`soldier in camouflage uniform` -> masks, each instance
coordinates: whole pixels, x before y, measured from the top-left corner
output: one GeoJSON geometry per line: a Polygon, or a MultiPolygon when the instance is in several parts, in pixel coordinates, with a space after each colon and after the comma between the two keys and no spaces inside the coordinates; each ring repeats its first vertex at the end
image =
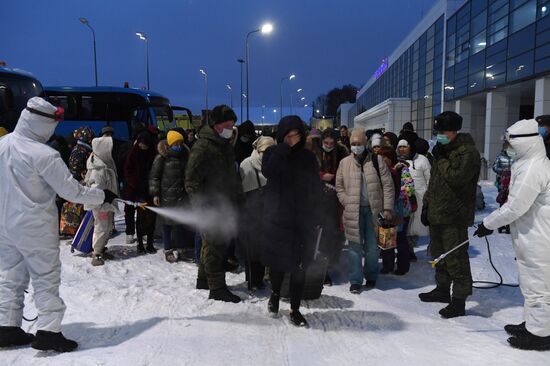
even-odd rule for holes
{"type": "MultiPolygon", "coordinates": [[[[437,138],[438,142],[433,149],[434,160],[429,185],[423,201],[422,220],[423,224],[430,227],[430,253],[434,258],[454,248],[468,239],[468,227],[473,225],[475,213],[476,191],[481,165],[480,155],[470,134],[464,133],[458,133],[462,126],[462,117],[454,112],[444,112],[435,117],[434,129],[438,132],[437,138]]],[[[437,263],[435,276],[436,288],[428,293],[419,294],[420,299],[425,302],[441,302],[450,304],[439,312],[445,319],[465,315],[465,299],[472,294],[472,280],[468,252],[468,244],[448,255],[443,261],[437,263]]]]}
{"type": "MultiPolygon", "coordinates": [[[[193,146],[186,169],[185,188],[195,209],[214,208],[227,204],[236,206],[242,191],[238,170],[233,149],[230,140],[233,134],[233,127],[237,119],[233,110],[229,106],[219,105],[212,110],[208,126],[204,126],[198,135],[199,139],[193,146]]],[[[231,237],[222,237],[213,233],[201,232],[202,242],[202,247],[198,272],[197,289],[210,289],[210,299],[236,303],[242,300],[231,292],[226,288],[224,260],[226,249],[231,237]]]]}

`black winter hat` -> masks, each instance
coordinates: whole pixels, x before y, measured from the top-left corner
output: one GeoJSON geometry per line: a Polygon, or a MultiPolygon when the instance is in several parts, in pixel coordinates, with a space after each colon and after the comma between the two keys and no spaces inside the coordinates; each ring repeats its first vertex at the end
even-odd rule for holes
{"type": "Polygon", "coordinates": [[[407,122],[403,125],[402,130],[403,131],[410,131],[414,132],[414,127],[412,123],[411,122],[407,122]]]}
{"type": "Polygon", "coordinates": [[[217,124],[222,123],[228,121],[232,121],[237,122],[237,117],[235,113],[229,106],[225,105],[219,105],[214,107],[210,113],[209,124],[211,127],[217,124]]]}
{"type": "Polygon", "coordinates": [[[463,118],[458,114],[452,111],[445,111],[435,117],[434,126],[434,131],[457,131],[461,130],[463,118]]]}
{"type": "Polygon", "coordinates": [[[542,126],[550,126],[550,115],[541,115],[535,118],[535,119],[537,123],[542,126]]]}
{"type": "Polygon", "coordinates": [[[395,150],[397,148],[398,142],[399,141],[397,136],[395,133],[391,132],[386,132],[385,134],[384,132],[384,137],[386,137],[389,139],[392,146],[395,150]]]}
{"type": "Polygon", "coordinates": [[[421,155],[424,155],[428,153],[429,149],[429,144],[427,140],[420,138],[418,138],[415,142],[416,152],[421,155]]]}

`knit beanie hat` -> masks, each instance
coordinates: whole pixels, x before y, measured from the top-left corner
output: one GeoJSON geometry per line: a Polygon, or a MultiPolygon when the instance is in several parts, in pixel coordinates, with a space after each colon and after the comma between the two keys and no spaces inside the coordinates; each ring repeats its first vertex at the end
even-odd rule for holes
{"type": "Polygon", "coordinates": [[[184,139],[182,134],[176,131],[172,130],[168,132],[167,137],[167,142],[169,146],[171,146],[178,141],[183,141],[184,139]]]}
{"type": "Polygon", "coordinates": [[[87,126],[83,126],[74,131],[73,135],[76,140],[79,141],[89,144],[91,144],[91,143],[94,137],[95,139],[95,134],[91,128],[87,126]]]}
{"type": "Polygon", "coordinates": [[[209,125],[212,127],[217,124],[222,123],[229,121],[233,121],[236,122],[238,118],[232,108],[226,105],[219,105],[214,107],[212,111],[210,112],[209,125]]]}

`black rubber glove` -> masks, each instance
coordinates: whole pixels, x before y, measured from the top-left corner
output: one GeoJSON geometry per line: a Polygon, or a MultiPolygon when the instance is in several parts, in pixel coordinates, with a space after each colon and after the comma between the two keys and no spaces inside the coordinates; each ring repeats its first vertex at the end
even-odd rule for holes
{"type": "Polygon", "coordinates": [[[424,226],[429,226],[428,213],[428,208],[427,206],[423,206],[421,214],[421,221],[424,226]]]}
{"type": "Polygon", "coordinates": [[[493,233],[493,230],[490,230],[485,227],[483,223],[481,223],[478,227],[476,231],[475,230],[474,235],[480,237],[484,237],[493,233]]]}
{"type": "Polygon", "coordinates": [[[109,190],[105,189],[103,191],[105,195],[104,203],[108,203],[111,204],[114,200],[115,199],[119,197],[116,194],[109,190]]]}
{"type": "Polygon", "coordinates": [[[439,143],[438,143],[433,147],[432,152],[432,154],[435,160],[439,160],[447,157],[446,156],[445,150],[443,145],[439,143]]]}

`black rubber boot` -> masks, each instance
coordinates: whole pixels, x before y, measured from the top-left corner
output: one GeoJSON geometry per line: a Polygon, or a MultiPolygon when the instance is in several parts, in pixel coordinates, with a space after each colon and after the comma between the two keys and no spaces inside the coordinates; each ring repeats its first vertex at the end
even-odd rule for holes
{"type": "Polygon", "coordinates": [[[276,315],[278,314],[279,308],[280,295],[275,293],[272,293],[268,302],[268,310],[270,314],[276,315]]]}
{"type": "Polygon", "coordinates": [[[242,301],[240,297],[231,293],[227,287],[222,287],[222,288],[214,290],[210,290],[209,299],[226,302],[238,303],[242,301]]]}
{"type": "Polygon", "coordinates": [[[145,248],[142,242],[140,241],[137,246],[137,253],[140,254],[145,254],[146,252],[145,248]]]}
{"type": "Polygon", "coordinates": [[[31,343],[34,339],[34,335],[24,332],[20,327],[10,326],[2,326],[0,329],[0,348],[13,347],[27,345],[31,343]]]}
{"type": "Polygon", "coordinates": [[[504,329],[506,333],[512,336],[519,336],[527,332],[526,325],[525,321],[523,323],[515,325],[513,324],[509,324],[504,327],[504,329]]]}
{"type": "Polygon", "coordinates": [[[465,314],[465,300],[456,298],[453,297],[449,305],[446,307],[440,310],[439,313],[442,317],[447,319],[462,316],[466,315],[465,314]]]}
{"type": "Polygon", "coordinates": [[[65,338],[61,332],[58,333],[40,330],[36,334],[34,340],[31,345],[34,349],[45,351],[49,351],[51,350],[62,353],[66,352],[70,352],[74,350],[78,347],[78,343],[72,340],[65,338]]]}
{"type": "Polygon", "coordinates": [[[201,279],[197,278],[196,285],[196,289],[203,290],[209,290],[209,287],[207,279],[201,279]]]}
{"type": "Polygon", "coordinates": [[[154,246],[152,240],[150,241],[148,240],[146,248],[145,248],[147,253],[149,254],[153,254],[157,253],[157,249],[154,246]]]}
{"type": "Polygon", "coordinates": [[[518,349],[527,350],[546,351],[550,350],[550,336],[543,337],[537,336],[531,333],[526,329],[524,333],[523,333],[518,336],[509,338],[508,341],[511,346],[518,349]]]}
{"type": "Polygon", "coordinates": [[[422,302],[433,302],[450,303],[451,301],[450,290],[436,287],[435,289],[429,292],[425,293],[421,293],[420,292],[419,297],[422,302]]]}
{"type": "Polygon", "coordinates": [[[361,285],[359,284],[352,284],[350,287],[349,291],[353,294],[360,294],[361,292],[361,285]]]}
{"type": "Polygon", "coordinates": [[[307,321],[306,320],[300,312],[299,310],[291,310],[290,314],[290,318],[293,324],[300,327],[307,327],[308,325],[307,321]]]}

